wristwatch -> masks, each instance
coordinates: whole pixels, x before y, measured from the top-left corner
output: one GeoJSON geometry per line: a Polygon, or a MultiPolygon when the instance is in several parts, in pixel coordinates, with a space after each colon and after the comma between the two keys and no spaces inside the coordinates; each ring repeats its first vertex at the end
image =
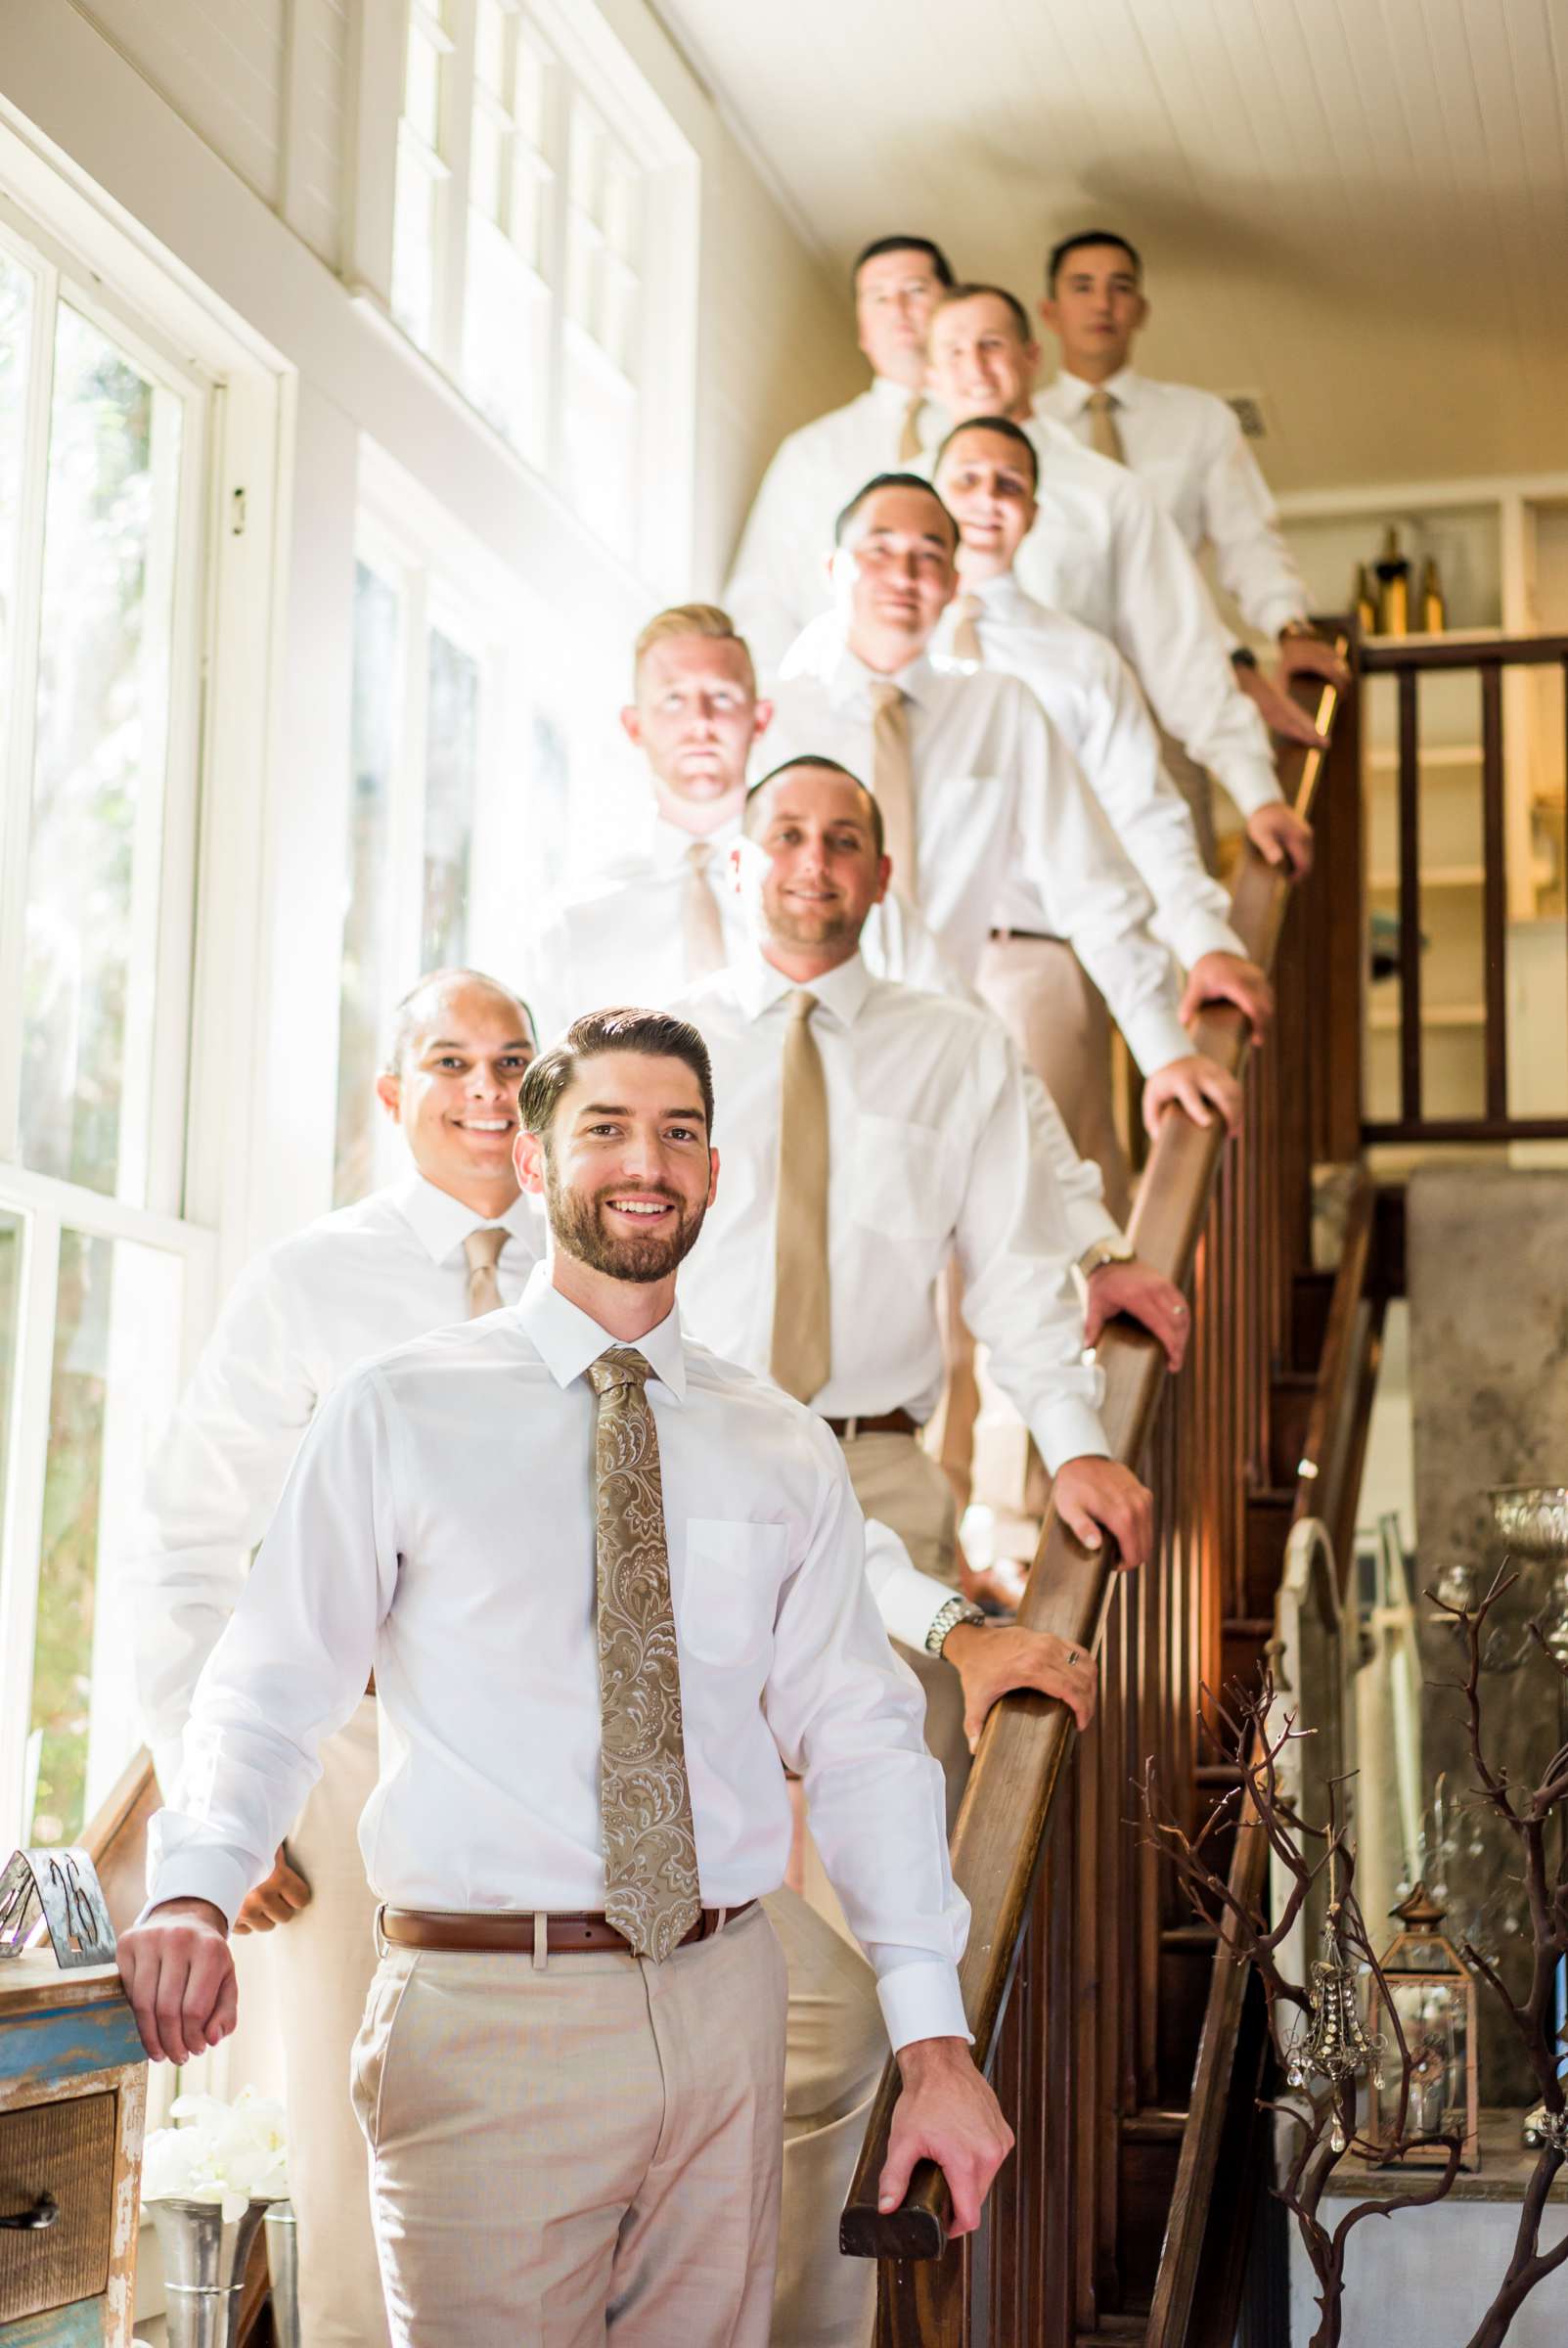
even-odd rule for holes
{"type": "Polygon", "coordinates": [[[1302,637],[1316,637],[1316,629],[1310,620],[1303,618],[1287,620],[1277,631],[1277,640],[1282,641],[1289,638],[1302,637]]]}
{"type": "Polygon", "coordinates": [[[1131,1243],[1124,1238],[1106,1238],[1092,1242],[1078,1258],[1075,1267],[1080,1277],[1087,1283],[1094,1273],[1107,1264],[1128,1262],[1134,1259],[1135,1251],[1131,1243]]]}
{"type": "Polygon", "coordinates": [[[925,1652],[940,1657],[949,1635],[959,1624],[969,1623],[983,1626],[987,1619],[984,1609],[957,1594],[941,1606],[931,1622],[924,1641],[925,1652]]]}
{"type": "Polygon", "coordinates": [[[1238,646],[1230,655],[1232,666],[1256,670],[1259,666],[1257,655],[1249,647],[1238,646]]]}

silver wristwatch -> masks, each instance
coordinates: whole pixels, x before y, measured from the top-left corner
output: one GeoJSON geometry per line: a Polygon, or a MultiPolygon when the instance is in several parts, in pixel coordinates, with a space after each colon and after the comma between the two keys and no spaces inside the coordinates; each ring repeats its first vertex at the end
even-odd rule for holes
{"type": "Polygon", "coordinates": [[[987,1619],[984,1609],[957,1594],[940,1607],[929,1626],[924,1643],[925,1651],[939,1657],[951,1632],[962,1623],[984,1625],[987,1619]]]}

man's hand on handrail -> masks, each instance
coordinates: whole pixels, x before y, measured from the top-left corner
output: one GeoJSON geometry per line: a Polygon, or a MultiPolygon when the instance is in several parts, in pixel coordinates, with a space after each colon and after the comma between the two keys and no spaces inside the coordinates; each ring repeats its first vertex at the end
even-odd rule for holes
{"type": "Polygon", "coordinates": [[[1196,1125],[1207,1127],[1216,1109],[1232,1136],[1240,1127],[1242,1093],[1237,1080],[1205,1054],[1194,1053],[1170,1061],[1143,1080],[1142,1110],[1145,1127],[1151,1136],[1156,1133],[1161,1119],[1174,1105],[1183,1108],[1196,1125]]]}
{"type": "Polygon", "coordinates": [[[1053,1474],[1051,1499],[1057,1516],[1072,1535],[1090,1552],[1099,1552],[1107,1533],[1118,1550],[1117,1564],[1128,1571],[1146,1563],[1152,1545],[1152,1496],[1129,1468],[1114,1460],[1086,1454],[1065,1462],[1053,1474]]]}
{"type": "Polygon", "coordinates": [[[1188,1024],[1208,1003],[1229,1002],[1241,1011],[1257,1036],[1267,1028],[1275,1013],[1274,990],[1261,969],[1245,956],[1215,950],[1200,957],[1191,967],[1178,1015],[1184,1024],[1188,1024]]]}
{"type": "Polygon", "coordinates": [[[1016,1626],[959,1623],[947,1634],[941,1655],[958,1670],[964,1699],[963,1732],[972,1754],[991,1707],[1003,1696],[1018,1690],[1035,1690],[1069,1705],[1080,1733],[1087,1729],[1093,1717],[1098,1690],[1098,1671],[1091,1655],[1054,1634],[1016,1626]]]}
{"type": "Polygon", "coordinates": [[[1341,689],[1350,683],[1350,670],[1333,645],[1306,630],[1290,629],[1279,637],[1278,676],[1285,685],[1298,675],[1308,675],[1322,679],[1341,689]]]}
{"type": "Polygon", "coordinates": [[[1254,664],[1236,664],[1234,671],[1236,683],[1254,702],[1271,731],[1284,741],[1311,748],[1326,747],[1327,737],[1319,730],[1310,711],[1297,702],[1281,685],[1254,664]]]}
{"type": "Polygon", "coordinates": [[[1314,845],[1312,827],[1281,799],[1261,806],[1246,821],[1247,837],[1271,865],[1298,879],[1306,876],[1312,869],[1314,845]]]}
{"type": "Polygon", "coordinates": [[[966,2235],[977,2228],[986,2194],[1015,2141],[989,2084],[975,2068],[967,2042],[958,2037],[913,2040],[896,2054],[903,2085],[892,2115],[887,2155],[878,2182],[878,2208],[886,2214],[901,2206],[917,2162],[926,2158],[936,2163],[945,2178],[954,2207],[949,2236],[966,2235]]]}
{"type": "Polygon", "coordinates": [[[1110,1320],[1121,1315],[1136,1321],[1157,1337],[1165,1350],[1168,1369],[1174,1374],[1182,1369],[1190,1332],[1190,1313],[1180,1289],[1154,1267],[1136,1258],[1123,1262],[1112,1261],[1098,1266],[1088,1278],[1085,1316],[1085,1346],[1094,1348],[1110,1320]]]}

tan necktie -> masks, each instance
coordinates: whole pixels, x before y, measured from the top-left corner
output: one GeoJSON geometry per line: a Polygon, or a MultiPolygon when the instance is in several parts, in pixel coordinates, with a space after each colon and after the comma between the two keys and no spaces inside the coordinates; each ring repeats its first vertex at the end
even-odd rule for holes
{"type": "Polygon", "coordinates": [[[602,1727],[601,1809],[605,1874],[605,1916],[637,1954],[661,1964],[701,1917],[698,1871],[683,1736],[681,1693],[656,1426],[645,1388],[650,1366],[635,1348],[611,1347],[586,1372],[597,1398],[595,1439],[598,1646],[602,1727]]]}
{"type": "Polygon", "coordinates": [[[1102,388],[1096,388],[1085,403],[1091,422],[1090,445],[1095,452],[1118,464],[1125,465],[1126,457],[1114,411],[1118,403],[1114,395],[1102,388]]]}
{"type": "Polygon", "coordinates": [[[983,608],[981,600],[976,594],[965,593],[958,598],[954,606],[955,623],[951,649],[956,657],[979,665],[984,665],[985,655],[977,625],[983,608]]]}
{"type": "Polygon", "coordinates": [[[918,420],[924,404],[924,394],[916,394],[909,401],[903,420],[898,450],[899,466],[907,466],[918,460],[923,453],[918,429],[918,420]]]}
{"type": "Polygon", "coordinates": [[[469,1267],[467,1287],[469,1319],[500,1309],[503,1301],[499,1286],[497,1263],[512,1235],[504,1226],[484,1226],[470,1232],[464,1242],[464,1251],[469,1267]]]}
{"type": "Polygon", "coordinates": [[[688,978],[694,981],[724,968],[728,960],[719,906],[707,876],[719,852],[706,840],[695,840],[686,850],[688,869],[683,905],[683,926],[688,978]]]}
{"type": "Polygon", "coordinates": [[[892,883],[911,904],[918,901],[918,869],[916,842],[914,790],[906,697],[898,685],[883,682],[871,688],[874,710],[872,786],[881,813],[886,852],[892,860],[892,883]]]}
{"type": "Polygon", "coordinates": [[[809,1024],[818,1000],[809,990],[798,990],[790,999],[783,1059],[776,1216],[775,1300],[770,1364],[774,1380],[798,1399],[807,1402],[828,1382],[831,1366],[829,1203],[829,1140],[826,1084],[820,1055],[809,1024]]]}

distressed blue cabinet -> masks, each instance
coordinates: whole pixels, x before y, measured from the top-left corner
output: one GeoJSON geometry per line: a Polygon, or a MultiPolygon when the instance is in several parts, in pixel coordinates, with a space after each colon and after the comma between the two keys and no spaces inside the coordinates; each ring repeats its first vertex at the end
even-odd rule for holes
{"type": "Polygon", "coordinates": [[[0,2348],[127,2348],[131,2340],[140,2169],[146,2103],[146,2064],[130,2009],[113,1964],[62,1972],[48,1951],[0,1963],[0,2220],[31,2216],[35,2223],[20,2228],[0,2225],[0,2348]]]}

